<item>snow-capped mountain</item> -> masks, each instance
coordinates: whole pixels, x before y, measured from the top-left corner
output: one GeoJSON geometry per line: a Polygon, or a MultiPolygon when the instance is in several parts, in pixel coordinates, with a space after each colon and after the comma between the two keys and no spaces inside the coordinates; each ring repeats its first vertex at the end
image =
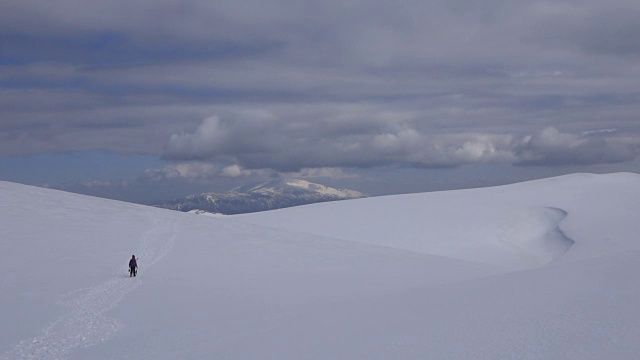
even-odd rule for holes
{"type": "Polygon", "coordinates": [[[225,214],[236,214],[257,212],[321,202],[362,198],[367,196],[359,192],[351,190],[341,190],[302,180],[288,179],[284,180],[277,180],[264,183],[237,188],[225,193],[206,193],[194,195],[157,205],[159,207],[181,211],[204,210],[210,212],[225,214]]]}

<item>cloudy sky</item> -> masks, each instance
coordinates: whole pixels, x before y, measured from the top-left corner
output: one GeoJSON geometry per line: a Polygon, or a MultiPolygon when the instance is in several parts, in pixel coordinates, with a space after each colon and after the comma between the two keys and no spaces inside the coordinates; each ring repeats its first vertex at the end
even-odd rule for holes
{"type": "Polygon", "coordinates": [[[397,0],[284,1],[279,0],[153,1],[8,0],[0,3],[0,179],[146,203],[207,191],[219,191],[275,177],[296,177],[375,195],[493,185],[576,172],[640,171],[640,3],[635,0],[520,1],[516,0],[397,0]]]}

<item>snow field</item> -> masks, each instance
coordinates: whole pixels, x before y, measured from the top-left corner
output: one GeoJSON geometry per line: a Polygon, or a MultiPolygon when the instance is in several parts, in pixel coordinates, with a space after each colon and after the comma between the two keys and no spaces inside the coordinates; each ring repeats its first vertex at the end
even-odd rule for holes
{"type": "Polygon", "coordinates": [[[247,215],[215,217],[181,213],[0,182],[0,192],[6,201],[0,205],[0,275],[0,359],[256,359],[260,358],[295,359],[637,359],[640,330],[640,290],[635,285],[640,262],[640,221],[640,175],[631,174],[590,175],[581,174],[492,188],[384,197],[320,204],[247,215]],[[129,279],[125,266],[132,253],[140,258],[140,276],[129,279]]]}
{"type": "MultiPolygon", "coordinates": [[[[106,340],[121,327],[121,323],[104,315],[129,293],[137,288],[142,282],[137,279],[128,279],[125,264],[100,275],[107,278],[100,284],[80,288],[62,293],[69,285],[82,283],[88,277],[93,278],[97,266],[102,271],[106,270],[106,264],[100,264],[100,252],[113,253],[113,247],[104,245],[113,244],[111,236],[127,239],[137,231],[136,227],[117,228],[125,218],[118,215],[115,219],[109,219],[109,210],[116,214],[115,208],[96,206],[95,199],[76,195],[3,183],[2,188],[24,193],[25,198],[5,197],[9,200],[3,211],[4,219],[13,218],[11,224],[4,227],[3,238],[13,238],[13,242],[3,242],[4,254],[12,254],[3,260],[9,283],[6,287],[15,292],[0,306],[0,313],[10,326],[2,326],[3,339],[11,339],[13,334],[21,334],[23,326],[36,322],[42,324],[42,320],[31,315],[34,307],[49,306],[50,322],[42,327],[40,333],[20,341],[10,350],[0,355],[0,359],[64,359],[76,348],[90,346],[106,340]],[[91,249],[87,242],[96,248],[91,249]]],[[[149,223],[149,228],[141,234],[137,254],[146,260],[144,267],[148,268],[168,253],[175,237],[171,226],[162,223],[152,212],[141,218],[135,215],[129,222],[149,223]]],[[[120,204],[116,202],[98,201],[107,204],[120,204]]]]}

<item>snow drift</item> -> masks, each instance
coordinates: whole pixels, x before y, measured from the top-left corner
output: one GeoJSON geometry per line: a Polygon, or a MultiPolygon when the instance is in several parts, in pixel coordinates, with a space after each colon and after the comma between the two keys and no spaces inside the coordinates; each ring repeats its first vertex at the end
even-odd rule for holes
{"type": "Polygon", "coordinates": [[[318,204],[249,215],[206,217],[8,183],[0,181],[0,220],[0,359],[259,359],[266,358],[289,359],[636,359],[640,349],[640,312],[636,311],[640,298],[636,276],[640,265],[640,221],[640,174],[589,175],[579,174],[500,187],[373,198],[318,204]],[[129,278],[125,267],[132,253],[140,257],[139,277],[129,278]]]}

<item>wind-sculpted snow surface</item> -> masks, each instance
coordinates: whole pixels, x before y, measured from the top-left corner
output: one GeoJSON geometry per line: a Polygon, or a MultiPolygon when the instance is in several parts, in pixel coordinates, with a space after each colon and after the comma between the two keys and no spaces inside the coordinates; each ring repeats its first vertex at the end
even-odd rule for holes
{"type": "Polygon", "coordinates": [[[0,226],[0,359],[119,359],[460,359],[479,360],[502,359],[601,359],[636,360],[640,350],[640,311],[640,288],[636,286],[640,260],[640,174],[591,175],[579,174],[500,187],[375,198],[320,204],[251,215],[214,217],[176,212],[1,182],[0,226]],[[129,279],[125,266],[132,253],[140,258],[140,276],[129,279]]]}
{"type": "Polygon", "coordinates": [[[550,207],[543,208],[530,208],[514,213],[498,228],[499,232],[498,240],[519,259],[518,261],[525,266],[546,265],[566,252],[575,242],[566,236],[559,228],[560,223],[567,216],[567,212],[561,209],[550,207]]]}
{"type": "MultiPolygon", "coordinates": [[[[602,228],[583,234],[580,228],[576,229],[578,237],[573,235],[573,223],[592,228],[604,220],[619,222],[629,218],[630,211],[625,206],[613,211],[607,207],[631,203],[634,198],[629,192],[633,192],[640,176],[631,174],[618,174],[606,176],[579,174],[570,176],[490,188],[401,195],[362,199],[332,204],[320,204],[293,209],[283,209],[261,213],[234,216],[234,220],[363,243],[386,246],[424,253],[520,269],[545,265],[569,251],[576,240],[581,251],[603,244],[594,234],[600,233],[603,238],[616,229],[602,228]]],[[[627,222],[623,226],[627,227],[634,222],[627,222]]],[[[639,207],[634,203],[631,208],[639,207]]]]}

